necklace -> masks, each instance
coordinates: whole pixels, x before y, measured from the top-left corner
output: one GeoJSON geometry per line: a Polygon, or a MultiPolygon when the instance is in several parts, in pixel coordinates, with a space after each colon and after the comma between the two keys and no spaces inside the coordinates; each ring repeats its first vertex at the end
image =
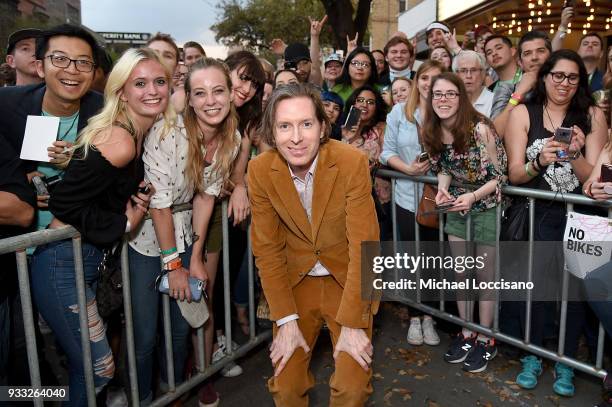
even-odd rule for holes
{"type": "MultiPolygon", "coordinates": [[[[547,116],[551,125],[553,128],[553,135],[559,126],[556,126],[552,120],[552,119],[546,106],[544,106],[544,109],[547,116]]],[[[561,124],[565,118],[565,114],[563,118],[561,121],[561,124]]]]}
{"type": "Polygon", "coordinates": [[[63,141],[68,135],[73,128],[75,124],[77,119],[79,116],[78,112],[77,112],[70,126],[66,131],[63,136],[62,136],[58,138],[58,141],[63,141]]]}

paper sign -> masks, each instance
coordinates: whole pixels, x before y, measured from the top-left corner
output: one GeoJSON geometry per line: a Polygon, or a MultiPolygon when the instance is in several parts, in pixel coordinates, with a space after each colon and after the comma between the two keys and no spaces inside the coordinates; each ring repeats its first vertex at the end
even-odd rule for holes
{"type": "Polygon", "coordinates": [[[47,148],[51,146],[54,141],[56,141],[60,122],[59,117],[38,116],[28,115],[26,125],[20,156],[21,159],[35,161],[48,162],[52,159],[48,155],[47,148]]]}

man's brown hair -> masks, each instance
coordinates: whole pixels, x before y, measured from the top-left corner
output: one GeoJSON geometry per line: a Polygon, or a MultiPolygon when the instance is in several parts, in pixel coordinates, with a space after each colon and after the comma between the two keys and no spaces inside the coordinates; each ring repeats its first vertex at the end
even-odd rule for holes
{"type": "Polygon", "coordinates": [[[323,144],[329,140],[331,130],[331,126],[320,97],[320,92],[311,85],[302,83],[297,84],[290,84],[278,87],[272,94],[265,110],[263,116],[259,130],[259,133],[264,141],[272,147],[276,147],[274,134],[275,130],[276,113],[278,105],[281,101],[296,98],[307,98],[311,100],[313,104],[316,118],[321,124],[324,130],[320,143],[323,144]]]}

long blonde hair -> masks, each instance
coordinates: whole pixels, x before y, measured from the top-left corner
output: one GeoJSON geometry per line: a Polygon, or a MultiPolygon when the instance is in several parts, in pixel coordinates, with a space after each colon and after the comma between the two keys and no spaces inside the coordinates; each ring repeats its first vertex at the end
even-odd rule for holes
{"type": "MultiPolygon", "coordinates": [[[[412,123],[416,123],[416,119],[414,115],[417,108],[418,108],[420,99],[420,93],[418,89],[418,80],[421,75],[427,71],[434,68],[438,68],[441,72],[445,72],[446,68],[439,61],[431,60],[426,60],[421,64],[417,70],[416,74],[413,81],[413,88],[408,99],[405,104],[405,114],[408,121],[412,123]]],[[[421,115],[425,114],[421,111],[421,115]]]]}
{"type": "MultiPolygon", "coordinates": [[[[213,68],[217,69],[224,74],[228,91],[233,91],[229,67],[224,63],[212,58],[202,58],[192,65],[185,81],[185,109],[183,115],[185,128],[189,145],[186,168],[186,175],[193,185],[196,192],[202,191],[206,188],[203,184],[204,154],[205,145],[204,138],[199,126],[194,108],[189,103],[189,98],[191,94],[191,78],[194,72],[204,69],[213,68]]],[[[217,140],[216,161],[211,171],[221,174],[224,180],[229,177],[234,159],[234,151],[239,147],[240,143],[236,135],[238,127],[238,116],[234,104],[231,104],[229,113],[217,129],[217,140]]]]}
{"type": "MultiPolygon", "coordinates": [[[[104,94],[104,106],[100,112],[89,119],[87,125],[81,132],[75,143],[70,149],[73,153],[64,161],[57,164],[64,169],[69,163],[71,158],[78,152],[78,159],[84,159],[93,145],[93,141],[99,133],[112,127],[119,117],[123,116],[127,122],[128,127],[136,130],[125,103],[120,98],[120,93],[127,81],[133,70],[143,60],[153,60],[159,63],[164,69],[168,83],[171,84],[171,74],[159,57],[156,52],[148,48],[127,49],[116,63],[109,75],[104,94]]],[[[165,125],[168,129],[175,124],[176,114],[169,102],[166,110],[163,114],[165,125]]],[[[98,144],[105,140],[96,140],[98,144]]]]}

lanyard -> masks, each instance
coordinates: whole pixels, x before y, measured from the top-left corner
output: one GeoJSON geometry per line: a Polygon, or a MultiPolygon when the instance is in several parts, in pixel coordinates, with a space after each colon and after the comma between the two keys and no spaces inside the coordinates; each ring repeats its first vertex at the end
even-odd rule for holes
{"type": "Polygon", "coordinates": [[[520,67],[517,67],[514,77],[512,81],[513,84],[517,84],[520,80],[522,76],[522,72],[523,73],[520,67]]]}

